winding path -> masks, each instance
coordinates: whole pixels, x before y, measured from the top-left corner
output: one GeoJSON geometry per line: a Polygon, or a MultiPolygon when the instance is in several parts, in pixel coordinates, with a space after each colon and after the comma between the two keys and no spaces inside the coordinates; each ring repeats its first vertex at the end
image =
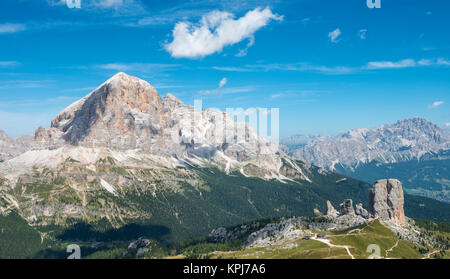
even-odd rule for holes
{"type": "Polygon", "coordinates": [[[430,259],[430,258],[432,255],[437,253],[441,251],[439,250],[435,250],[433,251],[428,253],[421,259],[430,259]]]}
{"type": "Polygon", "coordinates": [[[398,246],[399,242],[399,240],[397,240],[397,241],[394,246],[393,246],[389,249],[385,251],[385,257],[388,258],[388,253],[390,252],[398,246]]]}
{"type": "Polygon", "coordinates": [[[344,248],[347,252],[351,259],[355,259],[355,258],[351,253],[349,249],[349,248],[353,248],[351,246],[341,245],[337,245],[331,244],[330,240],[328,239],[320,239],[315,236],[311,238],[318,241],[319,241],[326,244],[330,247],[335,248],[344,248]]]}

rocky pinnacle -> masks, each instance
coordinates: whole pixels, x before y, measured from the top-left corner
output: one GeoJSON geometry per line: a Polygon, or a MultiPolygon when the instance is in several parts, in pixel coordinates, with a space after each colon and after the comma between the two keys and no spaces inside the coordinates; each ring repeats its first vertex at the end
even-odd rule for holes
{"type": "Polygon", "coordinates": [[[371,214],[376,218],[381,218],[388,221],[401,225],[405,225],[406,221],[404,211],[404,196],[401,182],[396,179],[384,179],[382,180],[378,180],[374,185],[370,193],[369,198],[369,209],[371,214]]]}

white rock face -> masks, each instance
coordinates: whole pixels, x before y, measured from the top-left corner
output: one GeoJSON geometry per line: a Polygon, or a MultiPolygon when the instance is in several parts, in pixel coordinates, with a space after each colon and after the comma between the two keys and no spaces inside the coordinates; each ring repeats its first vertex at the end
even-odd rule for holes
{"type": "Polygon", "coordinates": [[[297,158],[325,168],[329,170],[335,170],[339,167],[352,170],[360,164],[367,163],[374,161],[382,163],[392,163],[419,158],[428,152],[436,152],[450,149],[450,134],[432,123],[420,118],[411,118],[413,119],[402,120],[392,125],[386,125],[373,129],[355,129],[339,136],[325,139],[315,140],[300,148],[294,151],[292,155],[297,158]]]}
{"type": "MultiPolygon", "coordinates": [[[[154,88],[147,82],[135,77],[129,76],[124,73],[118,73],[89,94],[60,112],[52,122],[49,129],[40,127],[35,131],[33,139],[29,138],[21,144],[0,133],[0,153],[8,151],[7,155],[3,155],[5,163],[0,165],[0,171],[5,174],[29,170],[32,166],[53,167],[70,157],[86,164],[92,164],[102,156],[109,156],[108,153],[115,152],[124,158],[132,157],[134,152],[156,157],[163,161],[175,161],[200,165],[205,161],[212,162],[222,166],[227,171],[238,168],[245,176],[244,165],[251,164],[268,171],[260,176],[267,178],[282,178],[279,172],[283,162],[278,154],[278,145],[262,138],[245,123],[236,121],[226,113],[214,110],[197,111],[191,106],[186,105],[170,93],[162,99],[154,88]]],[[[301,179],[308,180],[306,176],[301,173],[301,179]]]]}
{"type": "Polygon", "coordinates": [[[140,79],[119,73],[107,81],[91,93],[62,111],[52,122],[52,128],[60,131],[64,140],[72,145],[79,145],[87,147],[106,147],[117,150],[139,149],[150,153],[180,157],[194,155],[203,158],[213,158],[219,150],[227,156],[240,162],[257,159],[273,161],[277,146],[260,137],[244,123],[236,122],[224,112],[211,110],[195,111],[193,107],[185,105],[173,95],[168,94],[163,100],[150,84],[140,79]],[[245,131],[244,137],[237,139],[238,131],[245,131]]]}
{"type": "Polygon", "coordinates": [[[396,179],[384,179],[376,182],[371,190],[369,197],[369,209],[372,215],[376,218],[381,218],[387,221],[395,223],[399,225],[406,225],[406,218],[404,212],[404,195],[401,182],[396,179]]]}
{"type": "Polygon", "coordinates": [[[291,218],[289,219],[285,219],[277,223],[272,223],[267,225],[262,229],[251,234],[248,238],[246,242],[246,247],[250,248],[259,247],[264,247],[274,245],[278,243],[295,240],[304,235],[305,226],[302,218],[291,218]]]}
{"type": "Polygon", "coordinates": [[[335,218],[339,216],[339,212],[335,209],[329,200],[327,200],[327,210],[326,215],[330,217],[335,218]]]}

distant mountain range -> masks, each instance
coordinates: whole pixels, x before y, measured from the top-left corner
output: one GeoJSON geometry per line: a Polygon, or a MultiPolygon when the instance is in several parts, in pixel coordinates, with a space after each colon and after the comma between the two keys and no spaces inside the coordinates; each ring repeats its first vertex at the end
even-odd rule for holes
{"type": "Polygon", "coordinates": [[[446,130],[440,128],[436,125],[421,118],[410,118],[412,119],[401,120],[391,125],[387,124],[373,129],[355,129],[343,134],[333,137],[295,136],[281,142],[289,146],[288,153],[294,157],[324,168],[370,182],[387,176],[398,178],[405,182],[405,187],[415,193],[428,196],[446,201],[450,201],[448,194],[450,172],[449,165],[450,133],[446,130]],[[294,139],[305,139],[309,139],[305,144],[297,148],[292,145],[294,139]]]}

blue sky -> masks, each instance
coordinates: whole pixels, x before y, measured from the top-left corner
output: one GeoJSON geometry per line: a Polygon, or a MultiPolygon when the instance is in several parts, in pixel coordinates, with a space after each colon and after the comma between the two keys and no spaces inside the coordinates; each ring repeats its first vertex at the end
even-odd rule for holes
{"type": "Polygon", "coordinates": [[[47,127],[60,110],[88,93],[119,70],[144,79],[153,84],[161,95],[172,93],[186,103],[193,104],[195,99],[201,98],[204,106],[224,109],[230,107],[255,107],[280,108],[280,136],[284,137],[297,133],[332,134],[354,128],[365,127],[369,128],[401,119],[417,116],[423,117],[443,127],[450,124],[450,22],[448,18],[450,2],[446,0],[413,1],[405,0],[389,1],[381,0],[381,9],[368,9],[365,0],[318,1],[314,0],[280,1],[209,1],[81,0],[81,8],[69,8],[63,0],[1,0],[0,5],[0,128],[12,136],[30,134],[40,125],[47,127]]]}

